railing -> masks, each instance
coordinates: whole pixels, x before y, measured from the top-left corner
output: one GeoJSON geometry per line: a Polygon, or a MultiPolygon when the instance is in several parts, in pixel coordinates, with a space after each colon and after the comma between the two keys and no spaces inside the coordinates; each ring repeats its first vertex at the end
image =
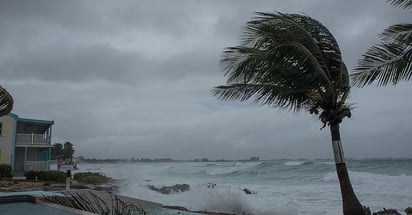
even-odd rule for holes
{"type": "Polygon", "coordinates": [[[49,166],[49,165],[48,161],[26,161],[25,166],[25,171],[35,170],[36,171],[47,171],[49,166]]]}
{"type": "Polygon", "coordinates": [[[17,134],[16,137],[16,145],[46,145],[50,144],[49,138],[44,134],[17,134]]]}

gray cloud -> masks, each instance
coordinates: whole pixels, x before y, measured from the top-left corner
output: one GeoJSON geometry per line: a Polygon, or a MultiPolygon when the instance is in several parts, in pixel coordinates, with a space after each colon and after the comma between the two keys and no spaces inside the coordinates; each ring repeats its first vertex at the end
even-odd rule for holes
{"type": "MultiPolygon", "coordinates": [[[[2,2],[0,9],[0,84],[11,92],[15,100],[14,113],[23,117],[55,120],[53,131],[53,142],[72,141],[75,145],[77,154],[89,157],[134,157],[138,158],[165,157],[190,159],[202,157],[236,159],[258,156],[265,158],[332,158],[328,128],[320,130],[322,125],[315,117],[305,113],[289,113],[251,103],[225,102],[218,101],[210,93],[212,87],[226,83],[219,62],[222,50],[228,46],[236,46],[244,24],[253,16],[254,11],[296,13],[304,13],[317,19],[330,29],[339,42],[347,67],[352,68],[365,50],[378,41],[377,35],[391,24],[410,21],[410,14],[383,1],[323,1],[319,0],[303,1],[242,0],[238,1],[159,1],[67,1],[10,1],[2,2]]],[[[411,146],[410,141],[412,103],[407,100],[412,89],[409,82],[396,87],[353,89],[351,100],[354,104],[353,118],[344,120],[341,132],[347,157],[410,157],[411,146]]]]}

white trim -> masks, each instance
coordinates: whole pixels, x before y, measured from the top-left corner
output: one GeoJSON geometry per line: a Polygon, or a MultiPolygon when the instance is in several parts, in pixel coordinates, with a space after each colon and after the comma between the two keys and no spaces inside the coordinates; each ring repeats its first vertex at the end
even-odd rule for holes
{"type": "Polygon", "coordinates": [[[332,142],[333,148],[334,157],[335,161],[336,164],[343,163],[345,163],[344,155],[342,145],[340,140],[337,140],[332,142]]]}

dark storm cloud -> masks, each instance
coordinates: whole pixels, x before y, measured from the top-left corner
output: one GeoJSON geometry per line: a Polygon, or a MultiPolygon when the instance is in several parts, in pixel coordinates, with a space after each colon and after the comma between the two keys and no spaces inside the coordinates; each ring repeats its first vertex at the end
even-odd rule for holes
{"type": "Polygon", "coordinates": [[[1,63],[2,67],[2,77],[7,80],[34,79],[48,81],[66,81],[87,82],[101,80],[106,80],[112,82],[135,84],[142,80],[149,79],[156,76],[161,76],[170,80],[181,79],[186,75],[201,74],[205,75],[210,72],[216,72],[217,68],[213,66],[218,60],[219,52],[208,52],[204,50],[199,50],[182,53],[177,54],[163,61],[155,61],[135,52],[120,50],[105,44],[78,47],[55,44],[50,47],[43,47],[42,49],[28,50],[8,57],[1,63]],[[209,71],[211,67],[214,71],[209,71]]]}
{"type": "MultiPolygon", "coordinates": [[[[41,0],[37,1],[3,1],[0,5],[0,84],[11,92],[15,100],[14,112],[23,117],[56,120],[53,130],[54,142],[72,141],[75,145],[78,155],[93,157],[165,157],[193,159],[201,157],[237,159],[253,156],[265,158],[285,158],[294,157],[319,158],[332,157],[328,128],[321,130],[322,125],[317,118],[306,113],[293,114],[251,103],[221,102],[211,96],[210,89],[226,82],[219,62],[223,48],[237,45],[245,23],[253,17],[256,11],[271,12],[304,13],[317,19],[331,30],[338,41],[348,68],[352,68],[365,50],[378,41],[377,35],[390,25],[401,21],[410,22],[410,13],[391,6],[383,0],[348,1],[300,0],[282,1],[278,0],[198,1],[185,0],[123,1],[61,1],[41,0]],[[95,150],[102,147],[109,150],[95,150]]],[[[410,138],[411,102],[406,101],[412,89],[408,83],[395,88],[374,88],[354,89],[349,102],[354,102],[353,118],[344,120],[342,127],[342,136],[347,157],[410,157],[411,146],[406,144],[410,138]]]]}
{"type": "Polygon", "coordinates": [[[55,46],[33,50],[29,50],[23,53],[18,53],[14,56],[3,62],[3,77],[10,80],[17,79],[35,79],[47,81],[88,81],[102,79],[115,81],[128,80],[129,76],[133,76],[144,68],[139,68],[139,60],[141,57],[136,54],[120,51],[105,45],[96,45],[88,47],[67,47],[56,44],[55,46]]]}

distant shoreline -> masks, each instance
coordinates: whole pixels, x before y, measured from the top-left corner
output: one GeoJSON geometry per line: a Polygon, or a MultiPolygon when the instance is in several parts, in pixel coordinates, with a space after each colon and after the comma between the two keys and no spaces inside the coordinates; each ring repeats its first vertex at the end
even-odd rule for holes
{"type": "Polygon", "coordinates": [[[161,158],[147,159],[149,158],[137,159],[134,158],[130,159],[104,159],[88,158],[81,157],[77,158],[77,161],[87,163],[151,163],[172,162],[252,162],[261,161],[259,157],[252,157],[249,159],[234,160],[218,159],[214,160],[210,160],[207,158],[196,159],[190,160],[176,160],[169,158],[161,158]]]}
{"type": "MultiPolygon", "coordinates": [[[[287,158],[277,159],[266,159],[262,160],[257,157],[255,157],[259,159],[244,159],[236,160],[218,159],[214,160],[205,158],[201,159],[185,160],[177,160],[169,158],[165,158],[143,159],[105,159],[87,158],[78,158],[79,163],[87,163],[91,164],[96,163],[153,163],[176,162],[200,162],[198,163],[207,162],[254,162],[277,161],[288,161],[292,160],[299,161],[314,161],[318,160],[322,161],[326,160],[329,161],[333,161],[333,158],[318,158],[314,159],[302,158],[295,158],[297,159],[292,158],[286,159],[287,158]]],[[[346,158],[347,161],[372,160],[412,160],[412,158],[346,158]]]]}

